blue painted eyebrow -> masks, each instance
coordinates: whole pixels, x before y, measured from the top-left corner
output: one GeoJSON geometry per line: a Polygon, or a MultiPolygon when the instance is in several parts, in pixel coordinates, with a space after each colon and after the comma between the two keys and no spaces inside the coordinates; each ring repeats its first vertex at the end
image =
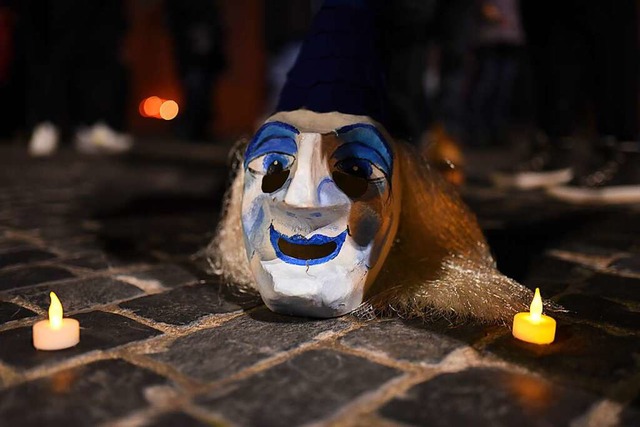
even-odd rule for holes
{"type": "Polygon", "coordinates": [[[292,155],[297,154],[297,146],[295,140],[296,136],[300,133],[298,129],[288,124],[281,122],[276,121],[263,124],[249,143],[245,152],[244,161],[245,169],[250,161],[264,154],[272,152],[277,152],[292,155]]]}
{"type": "MultiPolygon", "coordinates": [[[[337,129],[336,132],[340,139],[350,146],[349,151],[352,151],[357,157],[361,157],[367,149],[373,150],[370,160],[382,167],[390,177],[393,165],[393,153],[388,143],[378,129],[374,125],[363,123],[356,123],[337,129]]],[[[336,150],[334,156],[339,155],[347,149],[345,144],[336,150]]]]}

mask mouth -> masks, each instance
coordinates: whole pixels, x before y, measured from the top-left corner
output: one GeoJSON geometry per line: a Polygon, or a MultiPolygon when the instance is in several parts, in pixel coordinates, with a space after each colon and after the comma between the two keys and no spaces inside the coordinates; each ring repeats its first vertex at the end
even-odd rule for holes
{"type": "Polygon", "coordinates": [[[270,240],[278,258],[290,264],[307,266],[321,264],[329,261],[338,255],[345,240],[347,234],[347,230],[334,237],[317,234],[309,238],[299,235],[287,236],[279,232],[271,225],[269,229],[270,233],[270,240]]]}

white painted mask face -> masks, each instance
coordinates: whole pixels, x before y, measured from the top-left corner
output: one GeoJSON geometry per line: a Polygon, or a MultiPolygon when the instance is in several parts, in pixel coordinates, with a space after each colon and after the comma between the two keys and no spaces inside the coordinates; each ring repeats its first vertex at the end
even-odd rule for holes
{"type": "Polygon", "coordinates": [[[330,113],[321,114],[301,110],[273,115],[256,133],[247,148],[244,160],[244,189],[242,205],[242,222],[246,249],[251,269],[264,302],[274,311],[290,314],[319,317],[339,316],[355,309],[362,303],[364,293],[379,271],[395,236],[400,210],[400,191],[391,140],[380,126],[367,117],[330,113]]]}

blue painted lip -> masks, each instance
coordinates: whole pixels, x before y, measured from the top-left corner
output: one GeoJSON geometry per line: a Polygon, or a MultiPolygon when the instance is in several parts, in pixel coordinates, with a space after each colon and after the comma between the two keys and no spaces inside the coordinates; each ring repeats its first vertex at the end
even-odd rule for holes
{"type": "Polygon", "coordinates": [[[347,235],[347,230],[334,237],[317,234],[309,238],[299,235],[287,236],[275,230],[272,224],[269,229],[271,243],[275,251],[278,258],[289,264],[309,266],[321,264],[329,261],[335,258],[340,251],[347,235]]]}

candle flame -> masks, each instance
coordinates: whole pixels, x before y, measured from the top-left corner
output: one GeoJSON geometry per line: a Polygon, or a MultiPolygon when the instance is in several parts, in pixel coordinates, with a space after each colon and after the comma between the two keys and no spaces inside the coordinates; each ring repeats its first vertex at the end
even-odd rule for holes
{"type": "Polygon", "coordinates": [[[60,329],[62,326],[63,313],[63,309],[61,303],[56,294],[52,291],[50,294],[51,302],[48,313],[49,313],[49,320],[50,324],[53,329],[60,329]]]}
{"type": "Polygon", "coordinates": [[[543,306],[539,288],[536,288],[534,297],[530,306],[530,311],[531,319],[535,321],[540,321],[543,309],[543,306]]]}

